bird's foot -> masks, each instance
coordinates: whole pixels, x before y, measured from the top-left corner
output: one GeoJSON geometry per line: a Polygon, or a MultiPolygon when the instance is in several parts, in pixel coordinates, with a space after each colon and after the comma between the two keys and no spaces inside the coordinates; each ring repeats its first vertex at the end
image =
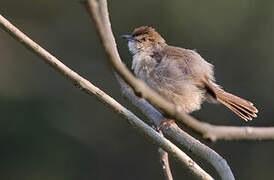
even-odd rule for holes
{"type": "Polygon", "coordinates": [[[163,118],[160,123],[155,126],[153,126],[154,129],[159,132],[159,131],[163,131],[161,130],[166,127],[168,124],[175,123],[175,121],[171,119],[165,118],[163,118]]]}

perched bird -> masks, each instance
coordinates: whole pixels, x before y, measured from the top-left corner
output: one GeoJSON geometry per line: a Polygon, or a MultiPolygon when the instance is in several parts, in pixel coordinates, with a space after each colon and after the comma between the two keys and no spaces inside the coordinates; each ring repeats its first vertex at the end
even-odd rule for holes
{"type": "Polygon", "coordinates": [[[250,102],[225,91],[221,87],[215,83],[213,68],[213,65],[204,60],[198,53],[192,50],[171,46],[166,43],[162,36],[151,27],[145,26],[137,28],[129,35],[124,35],[121,37],[128,40],[128,47],[133,56],[132,64],[132,68],[136,77],[141,79],[149,86],[165,98],[174,104],[179,105],[188,113],[197,110],[199,110],[203,101],[214,102],[220,102],[243,119],[247,121],[257,116],[256,114],[258,111],[254,105],[250,102]]]}

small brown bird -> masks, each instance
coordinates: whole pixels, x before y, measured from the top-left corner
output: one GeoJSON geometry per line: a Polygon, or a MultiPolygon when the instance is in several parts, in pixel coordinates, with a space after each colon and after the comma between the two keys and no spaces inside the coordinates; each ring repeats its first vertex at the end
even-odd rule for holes
{"type": "Polygon", "coordinates": [[[200,109],[201,103],[206,100],[209,102],[220,102],[243,119],[247,121],[257,116],[256,114],[258,111],[251,102],[224,91],[221,87],[216,84],[215,81],[213,69],[213,65],[204,60],[198,53],[192,50],[171,46],[167,44],[161,35],[156,32],[152,27],[145,26],[134,29],[131,35],[123,35],[122,38],[128,39],[128,44],[129,50],[133,55],[132,67],[134,74],[162,96],[174,104],[179,105],[188,113],[200,109]]]}

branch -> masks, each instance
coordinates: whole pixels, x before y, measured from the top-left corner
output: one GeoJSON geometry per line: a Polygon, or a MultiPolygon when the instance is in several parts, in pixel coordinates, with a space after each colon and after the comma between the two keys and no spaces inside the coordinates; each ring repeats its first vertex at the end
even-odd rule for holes
{"type": "Polygon", "coordinates": [[[197,121],[191,128],[203,136],[203,138],[210,140],[212,142],[214,142],[218,140],[274,140],[274,127],[252,127],[248,126],[244,127],[228,126],[220,126],[208,124],[209,123],[199,122],[195,119],[191,119],[197,121]]]}
{"type": "MultiPolygon", "coordinates": [[[[173,180],[172,174],[170,169],[168,157],[168,153],[163,150],[164,149],[159,148],[158,151],[160,155],[160,161],[162,165],[163,172],[166,180],[173,180]]],[[[159,132],[161,135],[162,136],[163,136],[162,131],[159,131],[159,132]]]]}
{"type": "Polygon", "coordinates": [[[196,163],[177,147],[168,140],[160,135],[158,133],[128,110],[117,102],[112,98],[98,88],[82,77],[75,72],[70,69],[44,49],[37,44],[24,34],[7,20],[2,16],[0,14],[0,27],[8,33],[15,39],[22,44],[32,52],[39,56],[41,59],[61,74],[67,79],[72,82],[75,86],[79,88],[83,91],[88,94],[96,97],[100,101],[105,104],[111,109],[121,116],[124,119],[133,127],[146,136],[154,143],[158,146],[162,148],[179,161],[183,166],[187,167],[192,174],[196,177],[200,179],[204,179],[209,180],[214,179],[196,164],[196,163]]]}

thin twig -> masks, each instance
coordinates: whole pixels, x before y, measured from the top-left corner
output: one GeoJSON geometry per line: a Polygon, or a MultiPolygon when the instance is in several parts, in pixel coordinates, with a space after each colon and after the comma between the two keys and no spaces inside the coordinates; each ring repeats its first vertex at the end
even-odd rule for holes
{"type": "Polygon", "coordinates": [[[102,91],[85,79],[70,69],[44,49],[37,44],[28,37],[18,29],[2,16],[0,14],[0,27],[8,33],[15,39],[21,43],[32,52],[39,56],[40,58],[54,69],[59,72],[67,79],[71,81],[74,85],[82,90],[86,93],[90,95],[95,96],[97,99],[105,104],[127,121],[130,125],[138,130],[142,134],[146,136],[154,143],[158,146],[162,148],[179,161],[183,166],[187,167],[194,176],[200,179],[204,179],[208,180],[214,179],[202,169],[196,163],[177,147],[168,140],[160,135],[158,133],[128,110],[102,91]]]}
{"type": "MultiPolygon", "coordinates": [[[[158,150],[160,157],[160,161],[162,166],[163,172],[165,179],[166,180],[173,180],[173,179],[169,163],[168,157],[168,153],[166,152],[161,148],[158,149],[158,150]]],[[[162,137],[163,135],[163,134],[161,130],[160,129],[159,133],[162,137]]]]}
{"type": "Polygon", "coordinates": [[[243,127],[229,126],[220,126],[209,124],[210,123],[201,122],[195,119],[191,119],[190,121],[194,121],[193,122],[190,127],[192,129],[202,135],[202,137],[212,142],[214,142],[218,140],[274,140],[274,127],[253,127],[247,126],[243,127]]]}

